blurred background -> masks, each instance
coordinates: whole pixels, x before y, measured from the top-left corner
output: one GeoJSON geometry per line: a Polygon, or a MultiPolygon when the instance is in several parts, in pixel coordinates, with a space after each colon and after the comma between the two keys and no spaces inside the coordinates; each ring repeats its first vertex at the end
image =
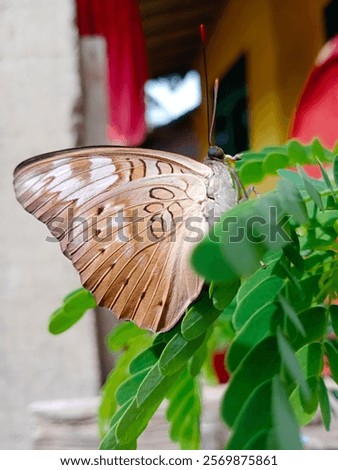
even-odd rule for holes
{"type": "MultiPolygon", "coordinates": [[[[0,285],[1,316],[0,329],[0,449],[32,448],[40,438],[36,419],[60,419],[47,403],[62,399],[61,408],[71,400],[74,406],[86,397],[95,397],[114,360],[104,351],[104,336],[114,322],[111,314],[104,311],[85,316],[72,330],[53,338],[47,331],[48,315],[59,306],[65,294],[79,286],[78,276],[57,245],[46,241],[47,230],[22,209],[15,199],[12,183],[13,169],[23,160],[36,154],[77,146],[103,144],[134,145],[166,150],[201,159],[207,150],[206,100],[203,91],[202,55],[198,26],[204,22],[207,32],[207,55],[210,91],[216,76],[221,80],[216,115],[215,141],[232,155],[248,148],[254,149],[284,143],[291,135],[310,142],[308,115],[316,116],[317,125],[328,128],[323,143],[332,148],[338,132],[330,132],[330,122],[334,122],[337,130],[337,44],[332,42],[318,55],[324,45],[338,33],[338,0],[215,0],[211,2],[190,0],[0,0],[0,102],[1,106],[0,147],[1,152],[0,191],[1,204],[0,285]],[[330,94],[318,112],[320,99],[315,93],[320,82],[330,94]],[[325,79],[328,64],[336,69],[333,78],[325,79]],[[313,91],[315,107],[305,92],[310,87],[313,91]],[[329,112],[336,115],[336,121],[329,120],[329,112]]],[[[66,419],[75,419],[76,412],[71,407],[66,419]]],[[[92,419],[81,407],[81,420],[92,419]]]]}

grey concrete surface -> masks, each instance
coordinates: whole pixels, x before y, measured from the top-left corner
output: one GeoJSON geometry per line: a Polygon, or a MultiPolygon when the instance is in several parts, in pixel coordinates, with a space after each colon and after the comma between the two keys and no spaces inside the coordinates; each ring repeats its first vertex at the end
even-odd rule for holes
{"type": "Polygon", "coordinates": [[[79,279],[71,264],[61,253],[58,244],[46,242],[47,229],[19,206],[15,198],[12,186],[12,175],[14,167],[22,160],[39,153],[74,146],[77,142],[79,117],[76,113],[81,93],[78,59],[78,40],[74,17],[74,0],[0,0],[0,238],[0,449],[31,448],[31,440],[28,407],[31,402],[37,401],[90,396],[98,392],[99,381],[96,339],[93,315],[89,314],[73,329],[58,337],[51,336],[47,330],[48,315],[58,307],[63,297],[71,290],[79,286],[79,279]]]}

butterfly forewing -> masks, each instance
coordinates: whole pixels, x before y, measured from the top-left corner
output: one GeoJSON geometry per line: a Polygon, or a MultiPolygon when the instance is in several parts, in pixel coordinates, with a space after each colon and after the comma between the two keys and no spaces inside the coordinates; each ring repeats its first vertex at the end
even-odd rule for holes
{"type": "Polygon", "coordinates": [[[207,166],[178,155],[150,150],[109,147],[100,147],[59,152],[31,159],[18,166],[15,173],[15,188],[18,199],[25,209],[46,224],[60,242],[63,252],[73,263],[80,274],[83,285],[93,293],[98,304],[110,308],[118,317],[132,320],[139,326],[156,331],[168,330],[179,320],[185,309],[199,294],[203,282],[192,271],[189,265],[190,254],[193,244],[209,229],[204,212],[204,205],[207,199],[206,184],[211,172],[207,166]]]}

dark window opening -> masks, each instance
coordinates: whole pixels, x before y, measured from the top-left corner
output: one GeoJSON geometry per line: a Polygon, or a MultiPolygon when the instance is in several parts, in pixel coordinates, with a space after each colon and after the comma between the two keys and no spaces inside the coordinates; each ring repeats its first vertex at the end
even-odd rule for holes
{"type": "Polygon", "coordinates": [[[217,145],[221,147],[225,152],[233,155],[249,148],[248,118],[248,94],[246,80],[246,60],[243,55],[233,66],[220,82],[216,111],[215,140],[217,145]]]}
{"type": "Polygon", "coordinates": [[[326,36],[328,40],[332,38],[337,34],[338,34],[338,0],[332,0],[326,8],[325,7],[324,13],[324,17],[326,33],[326,36]]]}

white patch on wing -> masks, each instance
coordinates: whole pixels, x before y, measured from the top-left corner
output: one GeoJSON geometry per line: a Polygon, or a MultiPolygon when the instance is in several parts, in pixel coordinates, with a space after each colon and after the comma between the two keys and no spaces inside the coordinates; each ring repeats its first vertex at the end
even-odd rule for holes
{"type": "Polygon", "coordinates": [[[114,167],[115,170],[115,165],[113,164],[111,159],[107,157],[102,157],[98,156],[94,158],[90,158],[90,169],[93,170],[98,167],[103,166],[101,165],[112,164],[110,165],[114,167]]]}
{"type": "Polygon", "coordinates": [[[55,169],[61,166],[61,167],[66,164],[72,159],[68,158],[63,158],[60,160],[61,159],[56,159],[51,162],[52,168],[55,169]]]}
{"type": "MultiPolygon", "coordinates": [[[[90,170],[90,182],[93,182],[105,177],[106,176],[112,175],[112,177],[116,169],[115,165],[112,164],[112,165],[95,168],[90,170]]],[[[114,175],[114,176],[118,176],[116,175],[114,175]]]]}
{"type": "Polygon", "coordinates": [[[31,192],[30,198],[26,201],[26,205],[30,203],[35,200],[52,187],[58,184],[58,180],[65,180],[63,184],[62,183],[58,186],[57,190],[62,190],[69,185],[68,179],[72,176],[72,169],[70,164],[66,164],[59,166],[55,167],[52,171],[47,172],[44,176],[38,174],[23,181],[20,185],[20,192],[18,192],[18,195],[24,194],[26,190],[31,192]]]}
{"type": "MultiPolygon", "coordinates": [[[[94,158],[90,158],[90,182],[93,182],[106,176],[113,175],[116,169],[116,167],[112,162],[110,158],[98,156],[94,158]]],[[[114,178],[114,183],[116,180],[114,178]]]]}
{"type": "Polygon", "coordinates": [[[49,172],[48,173],[46,176],[47,178],[52,177],[55,179],[61,175],[67,178],[71,177],[72,173],[72,168],[70,164],[68,163],[67,163],[60,166],[58,167],[49,172]]]}
{"type": "Polygon", "coordinates": [[[38,181],[41,177],[40,175],[36,175],[36,176],[20,181],[19,191],[18,189],[17,194],[19,196],[24,193],[29,189],[33,187],[38,181]]]}
{"type": "MultiPolygon", "coordinates": [[[[118,176],[114,174],[100,180],[95,180],[91,182],[86,186],[76,191],[72,191],[68,196],[64,196],[64,201],[70,201],[76,199],[76,206],[80,206],[94,197],[102,193],[109,188],[113,186],[113,184],[118,180],[118,176]]],[[[76,184],[73,186],[76,187],[76,184]]]]}

